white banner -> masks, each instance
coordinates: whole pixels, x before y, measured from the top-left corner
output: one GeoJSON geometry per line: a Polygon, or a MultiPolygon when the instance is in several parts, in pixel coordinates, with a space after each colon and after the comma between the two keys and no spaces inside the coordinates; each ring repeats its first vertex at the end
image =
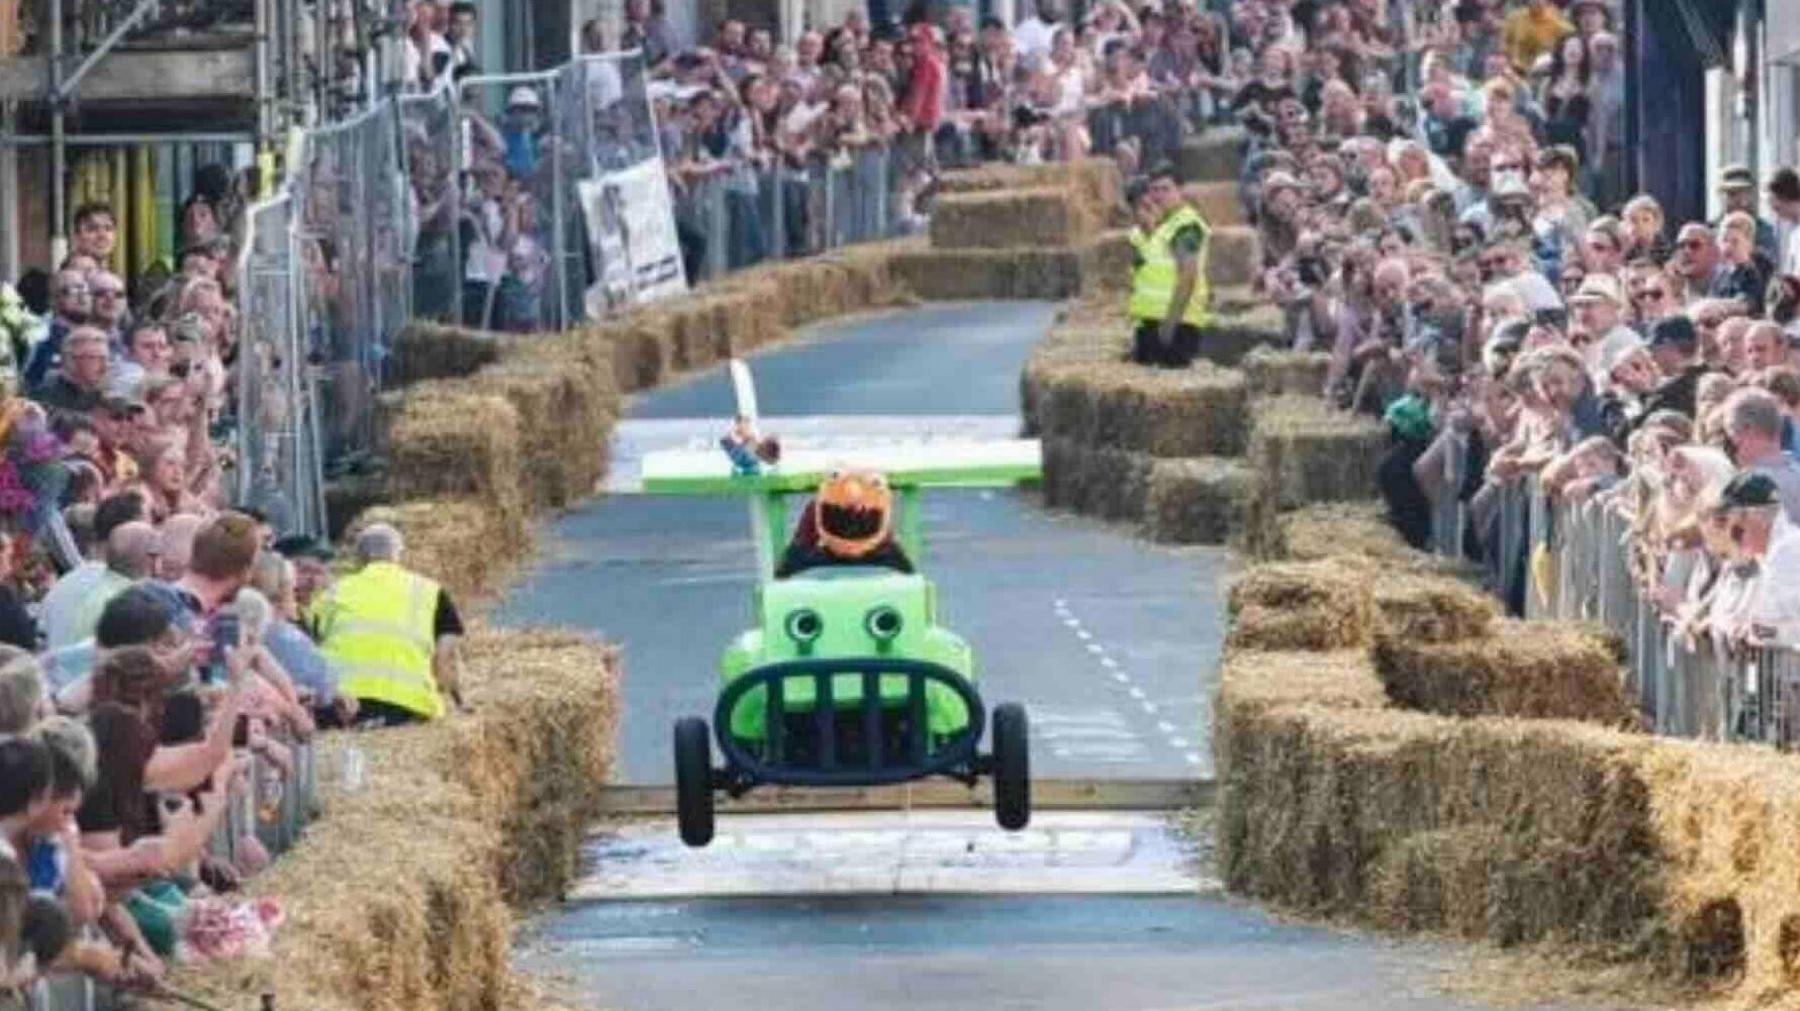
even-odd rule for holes
{"type": "Polygon", "coordinates": [[[587,292],[588,312],[594,316],[623,300],[648,302],[684,292],[687,288],[663,163],[658,157],[578,184],[588,235],[599,277],[587,292]]]}

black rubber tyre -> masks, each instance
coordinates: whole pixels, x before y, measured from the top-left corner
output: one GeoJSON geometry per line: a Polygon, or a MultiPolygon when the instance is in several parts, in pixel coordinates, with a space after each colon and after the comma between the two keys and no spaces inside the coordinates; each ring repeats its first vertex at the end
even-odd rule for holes
{"type": "Polygon", "coordinates": [[[1029,824],[1031,810],[1028,738],[1028,719],[1025,709],[1016,702],[997,705],[992,714],[991,732],[993,755],[993,786],[996,820],[1003,829],[1016,832],[1029,824]]]}
{"type": "Polygon", "coordinates": [[[675,722],[673,738],[675,756],[677,809],[680,837],[690,847],[704,847],[713,839],[715,827],[710,735],[706,721],[696,717],[684,717],[675,722]]]}

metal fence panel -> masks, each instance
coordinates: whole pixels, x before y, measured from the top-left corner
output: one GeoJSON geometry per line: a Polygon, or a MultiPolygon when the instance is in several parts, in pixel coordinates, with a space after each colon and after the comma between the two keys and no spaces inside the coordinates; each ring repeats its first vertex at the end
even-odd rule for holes
{"type": "Polygon", "coordinates": [[[312,435],[316,408],[297,298],[300,272],[294,237],[294,202],[286,196],[252,207],[246,214],[245,250],[237,290],[241,329],[237,374],[237,500],[263,510],[279,533],[326,534],[317,448],[312,435]]]}
{"type": "Polygon", "coordinates": [[[454,323],[460,316],[460,236],[462,215],[456,99],[454,90],[447,84],[428,95],[408,95],[398,98],[402,154],[404,158],[412,230],[407,243],[411,251],[412,317],[454,323]]]}

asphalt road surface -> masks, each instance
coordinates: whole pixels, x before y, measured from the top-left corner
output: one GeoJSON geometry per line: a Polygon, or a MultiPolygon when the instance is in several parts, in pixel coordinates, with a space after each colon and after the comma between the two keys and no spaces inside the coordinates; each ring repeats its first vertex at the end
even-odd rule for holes
{"type": "MultiPolygon", "coordinates": [[[[1045,776],[1210,776],[1209,700],[1220,635],[1220,580],[1228,561],[1223,550],[1156,548],[1094,523],[1041,509],[1028,493],[968,490],[927,493],[923,569],[938,582],[942,621],[974,643],[987,699],[1023,701],[1032,717],[1034,774],[1045,776]]],[[[539,564],[501,606],[502,622],[553,622],[598,630],[623,644],[625,671],[619,780],[639,784],[671,782],[670,729],[678,715],[711,715],[719,650],[748,622],[753,569],[745,505],[736,500],[607,494],[574,509],[547,527],[539,564]]],[[[766,429],[775,432],[917,428],[1016,435],[1018,375],[1030,347],[1044,334],[1056,310],[1048,303],[946,304],[835,321],[751,360],[766,429]]],[[[722,368],[634,398],[619,434],[621,471],[643,450],[716,438],[729,422],[734,400],[722,368]]]]}
{"type": "MultiPolygon", "coordinates": [[[[794,1011],[1291,1009],[1297,1011],[1470,1008],[1436,986],[1457,950],[1284,924],[1219,896],[1204,859],[1155,815],[1043,812],[1024,833],[1000,833],[985,812],[723,817],[713,848],[687,851],[664,821],[597,830],[574,899],[527,927],[516,962],[569,1007],[634,1011],[722,1006],[794,1011]]],[[[926,571],[939,580],[942,617],[976,645],[989,698],[1024,701],[1032,712],[1034,773],[1049,776],[1190,776],[1211,774],[1208,698],[1218,649],[1223,551],[1161,549],[1087,522],[1047,513],[1024,494],[967,491],[928,496],[926,571]]],[[[622,781],[648,784],[670,781],[669,730],[675,716],[711,710],[717,649],[745,623],[753,569],[742,502],[608,494],[577,508],[549,526],[538,566],[503,605],[502,620],[569,624],[605,632],[625,645],[622,781]]],[[[837,322],[754,360],[763,414],[774,432],[872,431],[895,426],[1005,434],[1015,431],[1018,368],[1054,313],[1048,304],[941,305],[837,322]]],[[[633,456],[647,450],[715,439],[732,407],[727,383],[717,371],[637,398],[621,428],[615,472],[628,485],[633,456]]]]}
{"type": "Polygon", "coordinates": [[[554,995],[576,1008],[676,1011],[712,1006],[800,1011],[950,1011],[1010,1009],[1041,1011],[1365,1011],[1369,1009],[1444,1011],[1482,1007],[1444,994],[1442,976],[1460,963],[1455,950],[1278,923],[1260,913],[1228,902],[1187,897],[953,896],[917,895],[577,903],[555,919],[529,929],[519,964],[545,981],[554,995]]]}

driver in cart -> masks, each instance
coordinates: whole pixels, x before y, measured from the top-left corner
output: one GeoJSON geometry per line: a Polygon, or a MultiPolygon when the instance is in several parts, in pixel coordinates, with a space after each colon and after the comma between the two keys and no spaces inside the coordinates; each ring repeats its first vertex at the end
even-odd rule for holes
{"type": "Polygon", "coordinates": [[[839,469],[827,476],[814,497],[802,508],[789,545],[775,571],[776,578],[786,578],[808,569],[837,565],[885,566],[906,574],[915,570],[893,535],[893,495],[885,476],[872,470],[839,469]]]}

